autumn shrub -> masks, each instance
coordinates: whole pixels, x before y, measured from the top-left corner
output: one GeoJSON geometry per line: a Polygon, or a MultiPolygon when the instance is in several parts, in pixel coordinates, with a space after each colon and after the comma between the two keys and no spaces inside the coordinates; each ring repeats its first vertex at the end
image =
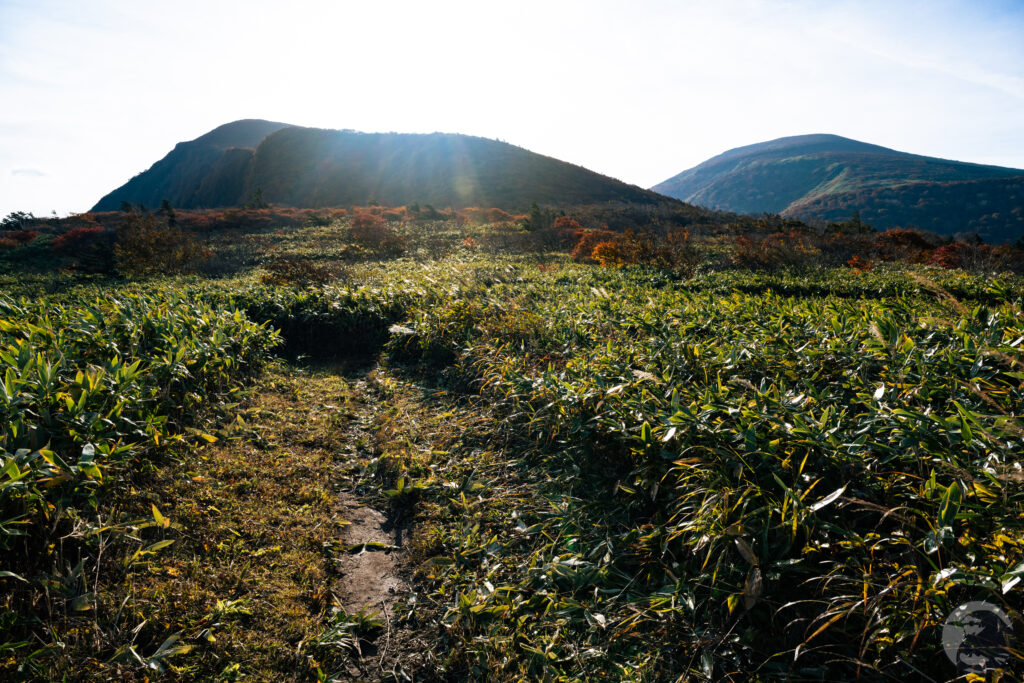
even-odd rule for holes
{"type": "Polygon", "coordinates": [[[626,264],[627,260],[623,251],[621,242],[618,240],[609,240],[600,242],[593,247],[591,254],[591,259],[600,265],[606,267],[618,267],[626,264]]]}
{"type": "Polygon", "coordinates": [[[404,206],[395,208],[388,208],[383,210],[379,215],[386,221],[392,221],[396,222],[401,221],[405,221],[411,219],[404,206]]]}
{"type": "Polygon", "coordinates": [[[696,245],[690,233],[684,230],[674,230],[664,235],[628,230],[623,233],[601,230],[583,231],[572,253],[573,260],[597,263],[604,266],[640,265],[674,271],[689,277],[704,259],[704,254],[696,245]]]}
{"type": "Polygon", "coordinates": [[[360,246],[377,253],[392,254],[401,253],[405,246],[405,240],[392,229],[387,224],[382,217],[368,212],[360,212],[353,216],[350,226],[350,233],[353,241],[360,246]]]}
{"type": "MultiPolygon", "coordinates": [[[[563,216],[554,219],[551,226],[529,230],[529,248],[533,251],[556,251],[568,249],[572,250],[585,233],[585,229],[576,220],[563,216]]],[[[589,252],[583,256],[589,259],[589,252]]],[[[590,250],[596,242],[589,245],[590,250]]]]}
{"type": "Polygon", "coordinates": [[[305,225],[326,226],[347,216],[347,210],[338,208],[304,209],[277,207],[244,208],[219,211],[175,212],[176,225],[195,233],[201,233],[228,230],[260,231],[275,228],[300,227],[305,225]]]}
{"type": "Polygon", "coordinates": [[[353,215],[350,226],[354,237],[358,234],[384,228],[386,224],[385,220],[378,215],[367,211],[362,211],[353,215]]]}
{"type": "Polygon", "coordinates": [[[17,248],[22,245],[19,242],[13,239],[5,237],[0,237],[0,250],[9,250],[17,248]]]}
{"type": "Polygon", "coordinates": [[[928,260],[928,265],[935,265],[949,269],[953,269],[962,267],[967,259],[971,256],[972,246],[962,242],[956,242],[939,247],[933,252],[928,260]]]}
{"type": "Polygon", "coordinates": [[[697,246],[690,232],[685,230],[675,230],[668,233],[665,239],[663,249],[664,257],[668,267],[686,276],[691,276],[705,259],[704,254],[697,246]]]}
{"type": "Polygon", "coordinates": [[[553,228],[557,230],[570,231],[577,231],[582,230],[581,224],[577,221],[567,216],[560,216],[554,220],[553,228]]]}
{"type": "Polygon", "coordinates": [[[878,258],[890,261],[899,261],[913,263],[919,263],[927,260],[933,247],[931,243],[919,232],[907,229],[890,229],[876,236],[873,245],[873,249],[878,258]]]}
{"type": "Polygon", "coordinates": [[[70,262],[67,266],[73,270],[96,273],[110,273],[113,268],[113,253],[114,232],[99,225],[85,224],[60,234],[51,244],[51,250],[70,262]]]}
{"type": "Polygon", "coordinates": [[[95,242],[105,234],[105,229],[100,225],[89,227],[82,227],[74,228],[62,234],[55,239],[52,245],[54,251],[69,253],[79,251],[95,242]]]}
{"type": "Polygon", "coordinates": [[[135,277],[159,274],[173,274],[193,272],[200,263],[211,257],[212,253],[189,233],[177,227],[170,227],[154,216],[146,215],[135,215],[118,228],[114,256],[117,270],[124,275],[135,277]]]}
{"type": "Polygon", "coordinates": [[[343,218],[347,215],[346,209],[306,209],[302,211],[302,221],[304,225],[324,227],[329,225],[334,222],[343,218]]]}
{"type": "Polygon", "coordinates": [[[663,251],[663,246],[654,234],[647,232],[637,232],[631,229],[619,235],[615,240],[622,257],[624,264],[645,265],[657,267],[667,267],[663,251]]]}
{"type": "Polygon", "coordinates": [[[0,231],[0,240],[12,241],[17,246],[23,246],[28,244],[35,240],[39,232],[32,230],[7,230],[5,231],[0,231]]]}
{"type": "Polygon", "coordinates": [[[457,216],[461,218],[464,222],[473,225],[508,222],[515,220],[515,217],[502,209],[495,208],[473,207],[467,207],[456,212],[457,216]]]}
{"type": "Polygon", "coordinates": [[[873,268],[873,264],[859,255],[855,255],[847,261],[847,266],[858,272],[865,272],[869,271],[873,268]]]}
{"type": "Polygon", "coordinates": [[[993,246],[985,244],[973,244],[960,241],[944,245],[934,250],[929,257],[927,263],[949,269],[960,269],[978,272],[987,271],[1011,271],[1020,272],[1024,267],[1024,252],[1008,245],[993,246]]]}
{"type": "Polygon", "coordinates": [[[607,230],[591,230],[584,232],[578,236],[578,240],[575,245],[570,255],[573,260],[579,262],[586,262],[590,263],[594,262],[593,255],[594,248],[599,244],[603,242],[613,242],[618,238],[619,234],[615,232],[607,230]]]}

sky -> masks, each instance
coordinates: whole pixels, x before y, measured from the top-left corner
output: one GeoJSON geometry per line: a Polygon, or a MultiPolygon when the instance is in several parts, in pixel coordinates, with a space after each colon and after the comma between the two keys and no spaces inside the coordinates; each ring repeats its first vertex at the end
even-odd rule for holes
{"type": "Polygon", "coordinates": [[[908,152],[1024,169],[1024,1],[889,0],[688,0],[463,2],[198,0],[0,0],[0,216],[16,210],[42,215],[86,212],[99,198],[162,158],[173,146],[235,119],[259,118],[307,126],[379,132],[454,132],[498,139],[647,188],[730,148],[790,135],[832,133],[908,152]]]}

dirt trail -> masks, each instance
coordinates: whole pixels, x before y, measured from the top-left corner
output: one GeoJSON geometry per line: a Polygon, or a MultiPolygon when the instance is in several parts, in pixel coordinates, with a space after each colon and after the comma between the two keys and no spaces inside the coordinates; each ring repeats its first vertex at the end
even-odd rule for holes
{"type": "Polygon", "coordinates": [[[377,610],[390,619],[393,603],[402,595],[405,585],[399,574],[400,563],[403,555],[402,542],[402,529],[394,523],[381,511],[366,506],[351,494],[342,494],[342,502],[345,507],[343,518],[350,523],[342,528],[341,539],[351,552],[340,556],[337,562],[337,569],[340,574],[338,593],[345,610],[350,613],[356,612],[365,607],[370,611],[377,610]]]}

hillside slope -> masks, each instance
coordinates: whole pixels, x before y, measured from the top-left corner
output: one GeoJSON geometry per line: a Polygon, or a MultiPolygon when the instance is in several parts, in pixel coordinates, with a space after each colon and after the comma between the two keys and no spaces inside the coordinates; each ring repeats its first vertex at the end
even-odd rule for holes
{"type": "Polygon", "coordinates": [[[243,192],[245,176],[255,148],[269,135],[289,125],[287,124],[255,119],[247,119],[223,125],[191,141],[178,143],[164,158],[99,200],[91,211],[103,211],[118,210],[122,201],[157,207],[163,199],[167,199],[175,206],[185,208],[217,205],[222,197],[237,197],[243,192]]]}
{"type": "Polygon", "coordinates": [[[675,200],[568,163],[498,141],[457,134],[418,134],[374,133],[306,128],[263,122],[244,121],[225,125],[194,141],[178,144],[168,156],[99,201],[93,210],[113,210],[124,201],[156,206],[164,199],[181,208],[205,208],[241,206],[258,191],[266,201],[288,206],[311,207],[363,204],[373,200],[388,205],[423,203],[438,206],[491,206],[514,210],[527,209],[533,201],[542,204],[599,204],[609,202],[656,204],[675,200]]]}
{"type": "Polygon", "coordinates": [[[860,211],[863,219],[878,228],[913,225],[945,234],[979,232],[996,242],[1024,235],[1020,187],[1024,171],[913,155],[833,135],[805,135],[774,140],[730,150],[651,188],[656,191],[706,207],[740,213],[776,213],[811,221],[834,221],[848,218],[855,211],[860,211]]]}

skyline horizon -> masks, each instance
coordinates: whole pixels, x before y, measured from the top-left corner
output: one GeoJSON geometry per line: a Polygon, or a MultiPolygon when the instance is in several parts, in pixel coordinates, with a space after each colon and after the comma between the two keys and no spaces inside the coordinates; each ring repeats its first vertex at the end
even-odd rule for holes
{"type": "Polygon", "coordinates": [[[695,0],[682,5],[664,0],[649,0],[627,8],[605,1],[481,6],[461,0],[427,6],[402,1],[366,6],[299,0],[286,8],[270,1],[204,3],[198,0],[137,5],[110,0],[0,0],[0,93],[18,105],[0,109],[0,211],[80,212],[167,154],[177,142],[192,140],[227,122],[251,117],[303,126],[378,132],[428,133],[442,131],[499,140],[647,189],[725,151],[784,137],[818,133],[832,134],[916,155],[1024,170],[1024,6],[1009,0],[884,3],[880,0],[840,0],[825,6],[806,0],[695,0]]]}

